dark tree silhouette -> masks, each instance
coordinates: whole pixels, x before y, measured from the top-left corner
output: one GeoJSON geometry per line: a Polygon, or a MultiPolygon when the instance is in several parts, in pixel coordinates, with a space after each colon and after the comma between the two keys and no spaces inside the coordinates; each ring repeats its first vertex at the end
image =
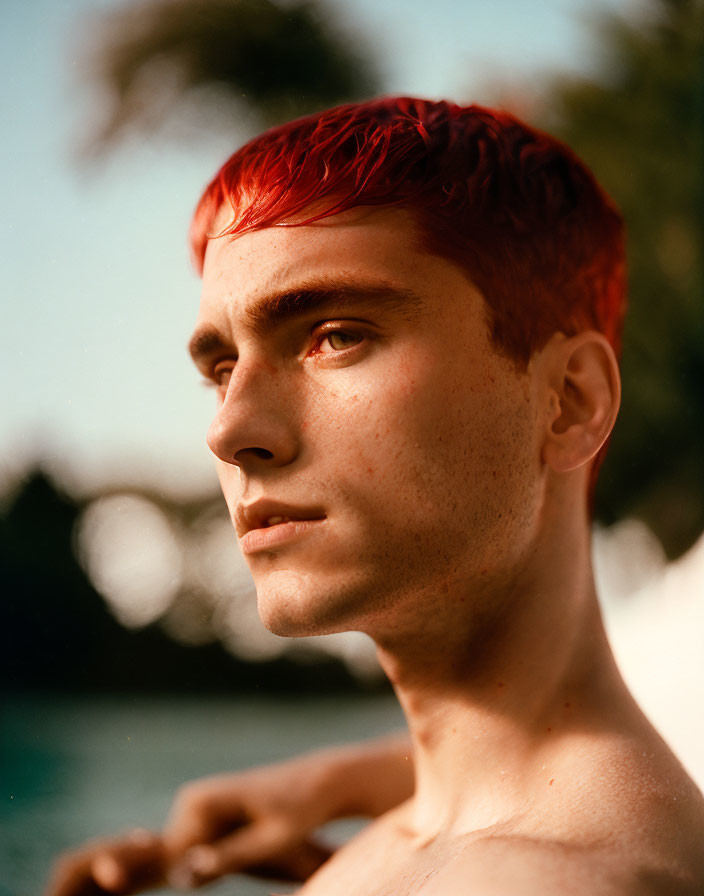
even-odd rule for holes
{"type": "MultiPolygon", "coordinates": [[[[283,656],[267,662],[253,663],[234,657],[217,642],[193,647],[174,642],[156,623],[137,631],[128,631],[115,620],[72,554],[73,532],[82,505],[60,490],[44,472],[35,469],[0,510],[0,668],[0,699],[5,692],[33,690],[91,692],[244,692],[248,693],[359,692],[359,683],[339,659],[319,656],[314,664],[283,656]]],[[[383,687],[383,682],[369,682],[366,687],[383,687]]]]}

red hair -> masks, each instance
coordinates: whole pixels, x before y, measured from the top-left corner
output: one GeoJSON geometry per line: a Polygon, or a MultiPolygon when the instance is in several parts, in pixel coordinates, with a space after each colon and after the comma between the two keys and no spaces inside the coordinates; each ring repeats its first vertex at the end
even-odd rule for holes
{"type": "Polygon", "coordinates": [[[194,215],[190,233],[193,256],[201,272],[208,240],[213,236],[234,235],[274,225],[302,225],[356,206],[396,205],[414,212],[424,248],[461,266],[486,299],[493,339],[497,348],[522,365],[558,331],[570,336],[588,328],[603,332],[619,355],[625,303],[624,225],[618,211],[588,169],[567,146],[506,113],[477,106],[461,107],[453,103],[394,97],[338,107],[279,126],[253,139],[229,158],[203,193],[194,215]],[[225,203],[232,207],[232,221],[217,233],[212,232],[217,214],[225,203]],[[315,203],[316,214],[300,216],[315,203]]]}

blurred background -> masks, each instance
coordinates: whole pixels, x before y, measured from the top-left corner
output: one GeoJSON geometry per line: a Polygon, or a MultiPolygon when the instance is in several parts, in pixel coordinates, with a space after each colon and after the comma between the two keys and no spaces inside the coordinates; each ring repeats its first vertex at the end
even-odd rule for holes
{"type": "MultiPolygon", "coordinates": [[[[5,0],[2,35],[3,172],[0,463],[0,665],[2,669],[0,894],[39,893],[53,853],[88,837],[132,824],[160,826],[176,786],[187,778],[273,759],[310,747],[398,728],[403,723],[365,638],[357,633],[293,642],[270,635],[257,620],[253,588],[237,549],[204,440],[214,398],[201,387],[184,349],[197,309],[199,284],[189,265],[185,234],[199,192],[227,155],[265,126],[343,101],[392,92],[502,106],[565,139],[585,159],[625,213],[629,231],[630,307],[625,343],[623,409],[599,483],[594,545],[597,576],[610,635],[623,673],[648,714],[701,785],[704,781],[704,196],[704,3],[699,0],[496,0],[490,4],[463,0],[309,0],[5,0]]],[[[243,880],[235,891],[248,896],[271,892],[265,885],[243,880]]],[[[235,892],[220,883],[211,892],[235,892]]]]}

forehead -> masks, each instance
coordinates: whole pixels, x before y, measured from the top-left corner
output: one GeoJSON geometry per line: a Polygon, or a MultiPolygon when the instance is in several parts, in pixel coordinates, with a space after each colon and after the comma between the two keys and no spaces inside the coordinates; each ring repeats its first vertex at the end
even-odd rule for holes
{"type": "Polygon", "coordinates": [[[307,225],[275,226],[236,236],[218,237],[210,240],[205,257],[202,298],[199,320],[229,309],[245,308],[252,303],[271,295],[295,289],[308,282],[331,280],[344,284],[371,283],[430,296],[438,290],[432,285],[448,278],[461,279],[467,289],[469,283],[464,273],[451,263],[425,252],[421,247],[418,227],[411,213],[400,209],[357,208],[307,225]]]}

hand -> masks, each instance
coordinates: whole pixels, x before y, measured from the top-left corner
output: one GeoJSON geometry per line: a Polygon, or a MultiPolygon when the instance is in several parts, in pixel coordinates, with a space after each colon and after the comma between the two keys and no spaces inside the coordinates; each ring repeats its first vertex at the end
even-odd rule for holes
{"type": "Polygon", "coordinates": [[[198,886],[225,874],[245,871],[251,874],[284,880],[305,881],[332,853],[308,837],[309,832],[325,822],[327,811],[313,784],[321,769],[308,768],[309,758],[246,772],[202,779],[188,784],[177,793],[164,833],[160,835],[140,829],[117,837],[92,841],[60,857],[55,865],[45,896],[102,896],[113,893],[123,896],[167,884],[180,888],[198,886]]]}
{"type": "Polygon", "coordinates": [[[370,743],[317,751],[288,761],[240,773],[215,776],[187,784],[177,795],[163,834],[169,865],[169,879],[175,886],[195,886],[209,882],[224,874],[241,872],[289,881],[305,881],[331,855],[332,850],[313,838],[313,832],[328,821],[347,816],[380,815],[412,794],[413,772],[408,739],[404,736],[377,740],[370,743]]]}
{"type": "Polygon", "coordinates": [[[331,849],[312,839],[312,832],[336,815],[335,787],[330,785],[331,752],[322,751],[281,763],[234,774],[225,774],[202,779],[187,784],[177,794],[163,833],[164,843],[169,862],[169,879],[175,886],[196,886],[213,880],[225,874],[239,872],[290,881],[305,881],[331,854],[331,849]]]}
{"type": "Polygon", "coordinates": [[[107,894],[125,894],[134,893],[166,883],[166,855],[161,837],[156,834],[140,829],[118,837],[91,841],[79,849],[63,854],[55,863],[49,884],[45,892],[47,896],[103,896],[107,894]]]}
{"type": "Polygon", "coordinates": [[[330,820],[351,815],[379,815],[411,794],[413,779],[407,740],[395,738],[355,746],[323,750],[281,763],[247,771],[205,778],[185,785],[176,796],[166,825],[161,835],[140,830],[115,838],[94,841],[59,858],[44,896],[120,896],[167,884],[178,887],[199,886],[225,874],[239,872],[291,881],[305,881],[329,856],[332,850],[313,839],[312,832],[330,820]]]}

